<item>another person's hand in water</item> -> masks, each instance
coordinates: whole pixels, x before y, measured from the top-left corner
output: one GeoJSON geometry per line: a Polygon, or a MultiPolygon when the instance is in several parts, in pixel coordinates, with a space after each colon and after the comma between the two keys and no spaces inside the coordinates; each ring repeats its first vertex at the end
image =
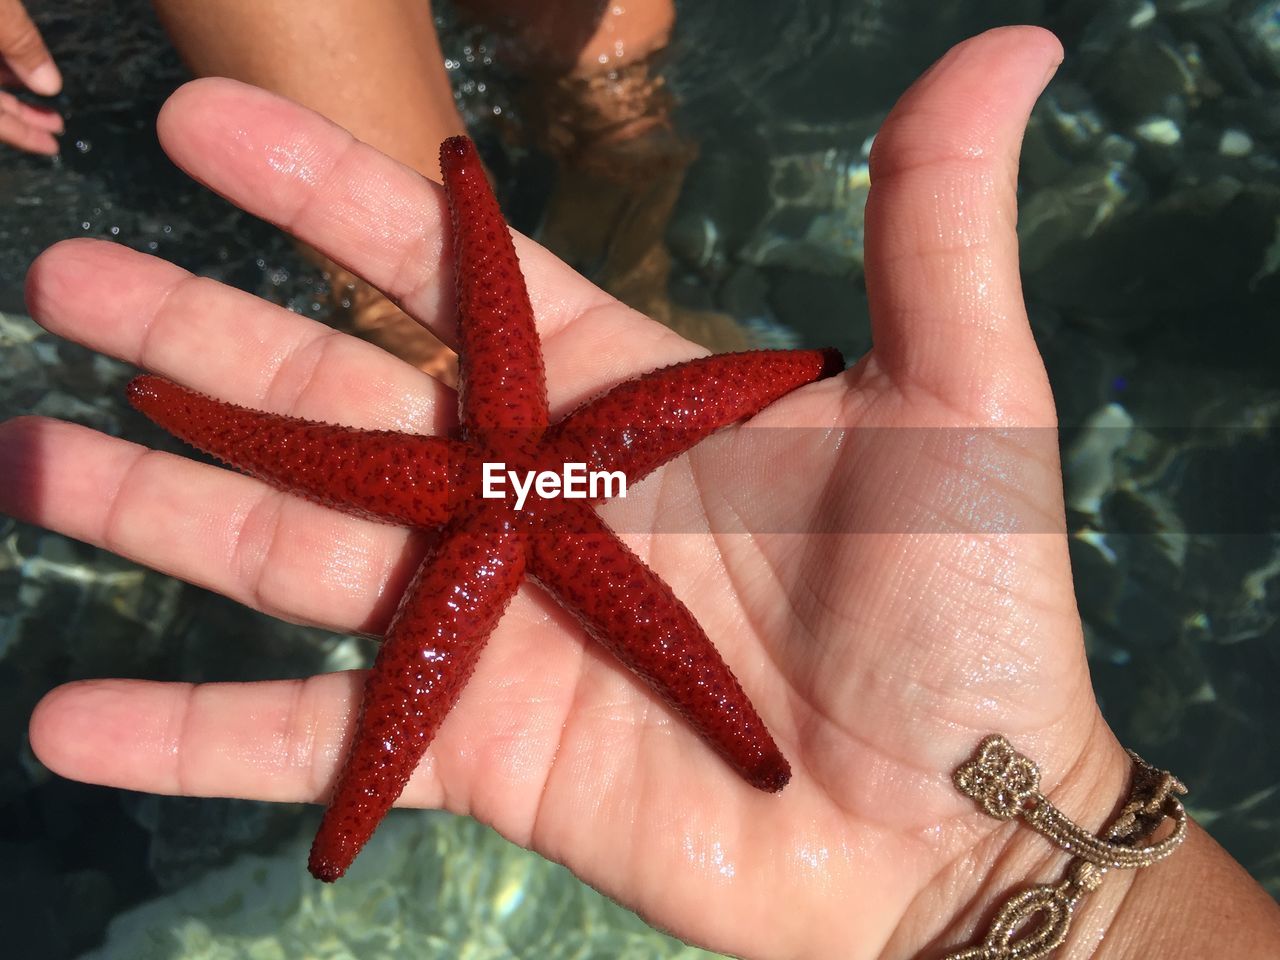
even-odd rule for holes
{"type": "MultiPolygon", "coordinates": [[[[661,927],[700,945],[748,957],[909,957],[967,943],[1010,889],[1059,879],[1065,857],[1032,830],[989,820],[952,787],[951,772],[989,731],[1003,731],[1043,769],[1042,791],[1088,829],[1098,830],[1126,792],[1131,764],[1101,717],[1090,685],[1067,553],[1053,401],[1021,299],[1015,230],[1017,154],[1028,112],[1062,55],[1054,38],[1037,28],[1004,28],[956,47],[902,98],[876,138],[865,252],[875,348],[849,372],[789,395],[758,420],[830,440],[734,479],[750,504],[782,495],[824,522],[824,536],[630,536],[633,545],[687,602],[736,672],[794,770],[783,793],[769,796],[745,784],[636,680],[591,645],[538,590],[523,588],[488,643],[478,669],[400,801],[472,815],[551,858],[661,927]],[[898,428],[936,427],[937,446],[884,442],[898,428]]],[[[421,548],[400,529],[347,518],[229,472],[53,420],[25,418],[0,427],[0,508],[284,617],[346,631],[382,629],[421,548]]],[[[437,432],[452,419],[453,393],[391,356],[295,314],[117,245],[83,240],[60,244],[37,260],[28,282],[31,313],[50,330],[236,404],[357,426],[437,432]]],[[[194,177],[359,273],[448,341],[453,321],[442,199],[436,187],[299,106],[229,81],[200,81],[177,92],[160,116],[161,142],[194,177]]],[[[39,758],[62,776],[156,793],[323,802],[335,777],[363,682],[350,672],[295,681],[198,685],[117,680],[75,682],[50,693],[32,717],[30,740],[39,758]]],[[[1063,957],[1275,957],[1280,951],[1276,905],[1204,832],[1193,826],[1184,847],[1152,869],[1112,872],[1084,904],[1063,957]]],[[[518,239],[545,353],[553,416],[613,382],[697,354],[694,346],[608,298],[528,240],[518,239]]],[[[682,458],[630,494],[707,505],[721,496],[682,458]]]]}
{"type": "MultiPolygon", "coordinates": [[[[720,353],[753,346],[752,335],[726,315],[684,306],[671,300],[667,227],[696,147],[675,131],[672,98],[653,55],[667,46],[676,18],[673,0],[633,0],[621,5],[588,0],[454,0],[454,13],[486,28],[485,41],[498,69],[475,75],[506,74],[511,105],[500,126],[519,131],[518,138],[554,159],[558,173],[539,217],[539,240],[566,262],[592,271],[593,279],[618,299],[720,353]]],[[[438,146],[444,138],[465,132],[428,0],[330,0],[320,5],[291,0],[153,0],[157,14],[195,75],[229,77],[287,96],[323,115],[392,158],[439,181],[438,146]]],[[[333,325],[366,338],[446,382],[456,382],[456,357],[380,292],[304,245],[330,280],[333,325]]]]}
{"type": "Polygon", "coordinates": [[[57,154],[59,148],[55,135],[63,132],[63,120],[55,111],[23,102],[9,90],[16,87],[44,96],[54,96],[62,90],[61,75],[38,30],[27,13],[21,0],[0,0],[0,85],[7,89],[0,89],[0,142],[28,152],[50,155],[57,154]]]}

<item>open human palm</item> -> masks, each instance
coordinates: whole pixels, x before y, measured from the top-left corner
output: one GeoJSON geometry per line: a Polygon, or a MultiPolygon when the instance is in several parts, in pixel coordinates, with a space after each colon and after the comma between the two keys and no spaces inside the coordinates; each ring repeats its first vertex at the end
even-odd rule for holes
{"type": "MultiPolygon", "coordinates": [[[[571,869],[657,924],[699,944],[752,956],[896,956],[963,935],[948,925],[983,885],[1008,841],[952,790],[949,773],[986,732],[1006,731],[1042,761],[1049,791],[1068,775],[1081,791],[1122,780],[1126,762],[1099,718],[1088,683],[1066,552],[1051,396],[1021,303],[1014,228],[1017,149],[1029,109],[1061,55],[1051,35],[1027,27],[990,32],[955,49],[904,96],[880,134],[873,154],[866,259],[875,348],[848,373],[792,393],[714,446],[669,464],[629,493],[623,537],[674,588],[727,659],[792,766],[794,779],[778,796],[751,789],[648,690],[595,645],[536,587],[521,588],[400,802],[470,814],[571,869]],[[725,476],[714,457],[766,448],[749,435],[762,427],[789,427],[777,458],[725,476]],[[657,517],[692,503],[711,533],[663,532],[657,517]],[[809,526],[769,533],[771,502],[809,526]]],[[[9,473],[40,481],[2,485],[1,508],[285,618],[340,630],[381,632],[426,546],[404,529],[351,518],[229,472],[55,421],[23,418],[0,427],[9,473]]],[[[32,314],[50,330],[241,406],[359,427],[436,434],[453,426],[453,392],[376,348],[161,261],[109,244],[74,240],[47,251],[32,268],[27,287],[32,314]]],[[[167,152],[198,180],[351,268],[448,341],[454,325],[446,217],[440,190],[305,109],[253,88],[215,79],[177,91],[159,118],[167,152]]],[[[200,685],[95,680],[55,689],[32,717],[31,744],[48,767],[73,778],[151,792],[322,801],[330,791],[359,702],[360,676],[334,673],[300,681],[200,685]]],[[[603,294],[530,241],[516,238],[542,341],[553,418],[621,379],[697,355],[697,348],[603,294]]],[[[1031,861],[1021,849],[1005,858],[1014,877],[1031,861]]]]}

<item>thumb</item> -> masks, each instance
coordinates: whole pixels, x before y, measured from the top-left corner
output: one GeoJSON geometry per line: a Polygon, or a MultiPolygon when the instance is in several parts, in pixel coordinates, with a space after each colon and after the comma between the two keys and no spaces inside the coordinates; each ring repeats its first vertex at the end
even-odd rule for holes
{"type": "Polygon", "coordinates": [[[952,49],[901,98],[877,135],[870,158],[871,188],[866,210],[866,281],[872,316],[874,355],[895,384],[919,387],[956,409],[983,419],[994,415],[1005,423],[1052,421],[1052,401],[1027,320],[1018,273],[1016,222],[1016,169],[1021,138],[1031,108],[1063,54],[1054,36],[1033,26],[992,30],[952,49]]]}
{"type": "Polygon", "coordinates": [[[40,95],[53,96],[62,89],[62,77],[38,30],[27,14],[21,0],[0,0],[0,58],[30,90],[40,95]]]}

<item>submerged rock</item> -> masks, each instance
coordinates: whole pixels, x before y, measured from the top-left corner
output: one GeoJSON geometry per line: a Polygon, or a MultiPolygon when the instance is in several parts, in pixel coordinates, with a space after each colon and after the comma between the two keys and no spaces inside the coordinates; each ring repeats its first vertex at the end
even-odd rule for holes
{"type": "Polygon", "coordinates": [[[271,857],[246,855],[170,895],[123,914],[111,923],[105,944],[82,960],[285,960],[303,956],[320,960],[456,960],[460,957],[495,960],[536,957],[545,960],[606,956],[615,960],[692,960],[716,956],[655,933],[634,915],[580,884],[565,869],[512,845],[473,820],[424,811],[396,811],[384,821],[347,876],[333,886],[313,880],[304,868],[311,834],[300,834],[271,857]]]}

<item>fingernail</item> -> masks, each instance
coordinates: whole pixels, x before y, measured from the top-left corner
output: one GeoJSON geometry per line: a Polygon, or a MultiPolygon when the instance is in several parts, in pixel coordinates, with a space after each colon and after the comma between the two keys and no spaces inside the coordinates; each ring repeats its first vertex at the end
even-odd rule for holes
{"type": "Polygon", "coordinates": [[[33,92],[45,96],[53,96],[60,92],[62,85],[62,77],[57,67],[51,62],[45,62],[36,67],[26,78],[27,86],[33,92]]]}

